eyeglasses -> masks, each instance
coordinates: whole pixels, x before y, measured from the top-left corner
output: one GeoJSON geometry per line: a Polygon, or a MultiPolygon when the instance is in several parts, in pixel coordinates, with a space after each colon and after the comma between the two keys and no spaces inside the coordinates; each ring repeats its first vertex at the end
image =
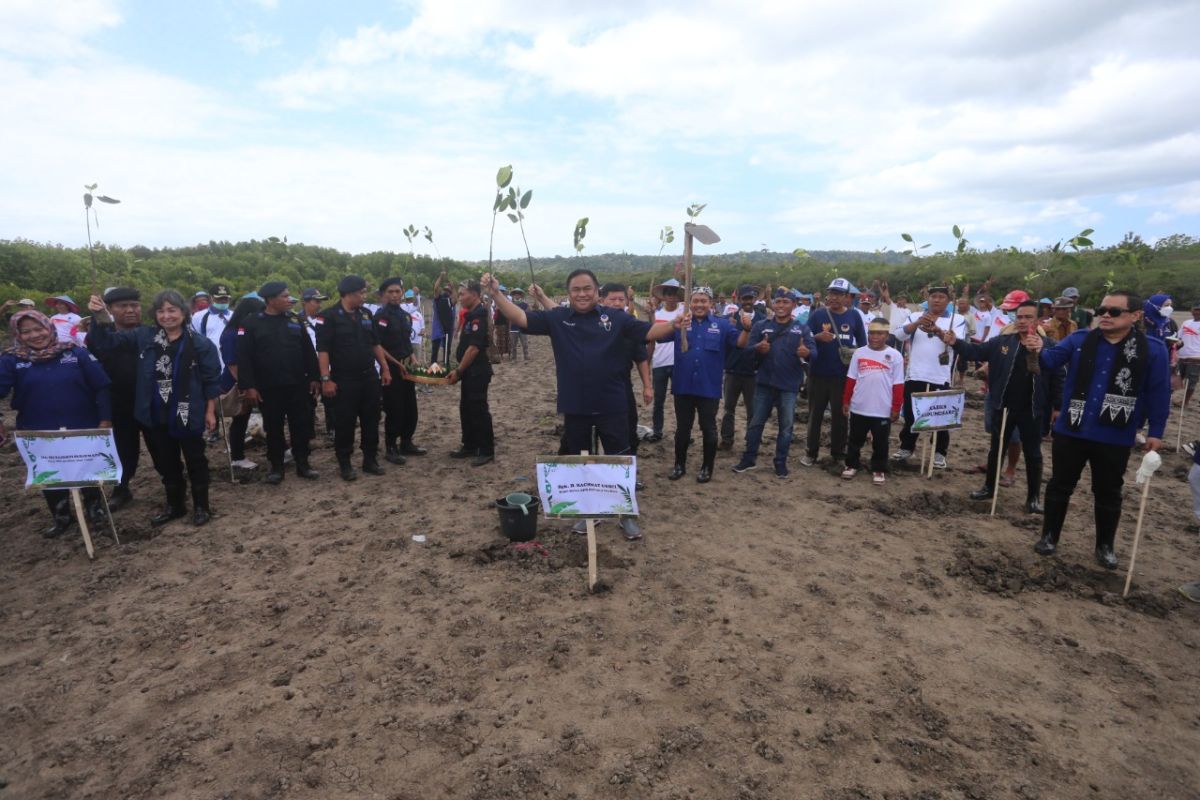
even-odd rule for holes
{"type": "Polygon", "coordinates": [[[1102,307],[1104,306],[1096,308],[1096,315],[1099,316],[1119,317],[1123,314],[1132,312],[1130,309],[1114,307],[1102,307]]]}

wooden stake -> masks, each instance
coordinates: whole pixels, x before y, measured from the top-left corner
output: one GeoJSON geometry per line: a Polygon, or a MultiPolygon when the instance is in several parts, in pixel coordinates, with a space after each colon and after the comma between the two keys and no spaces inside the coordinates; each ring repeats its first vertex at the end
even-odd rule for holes
{"type": "Polygon", "coordinates": [[[999,493],[1000,483],[1000,479],[1005,457],[1008,447],[1006,432],[1006,425],[1009,409],[1004,406],[1002,414],[1002,421],[996,463],[996,472],[994,480],[993,493],[993,498],[990,515],[994,517],[996,510],[999,493]]]}
{"type": "MultiPolygon", "coordinates": [[[[594,593],[598,581],[597,548],[595,529],[595,521],[591,518],[586,518],[588,560],[588,591],[594,593]]],[[[589,451],[581,451],[580,455],[585,456],[589,455],[589,451]]]]}
{"type": "Polygon", "coordinates": [[[73,488],[69,490],[73,503],[78,523],[80,527],[89,559],[93,561],[95,557],[93,544],[88,530],[86,517],[83,506],[81,489],[73,488]]]}
{"type": "MultiPolygon", "coordinates": [[[[690,303],[692,291],[692,265],[693,235],[689,232],[685,232],[684,241],[684,255],[685,283],[682,300],[685,305],[685,311],[690,308],[690,303]]],[[[683,328],[680,332],[681,340],[681,352],[688,353],[688,330],[683,328]]]]}
{"type": "Polygon", "coordinates": [[[1143,485],[1138,516],[1135,531],[1135,535],[1131,552],[1128,571],[1123,593],[1122,597],[1127,597],[1129,593],[1136,559],[1142,526],[1144,513],[1147,502],[1148,494],[1151,478],[1148,477],[1143,485]]]}
{"type": "Polygon", "coordinates": [[[928,470],[926,477],[932,480],[934,468],[934,462],[937,454],[936,449],[937,432],[930,432],[929,439],[929,446],[930,454],[928,470]]]}

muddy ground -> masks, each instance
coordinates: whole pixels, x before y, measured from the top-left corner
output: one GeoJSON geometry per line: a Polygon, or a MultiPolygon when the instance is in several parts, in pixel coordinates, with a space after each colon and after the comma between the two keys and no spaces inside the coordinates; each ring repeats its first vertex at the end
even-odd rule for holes
{"type": "Polygon", "coordinates": [[[457,388],[422,395],[419,440],[431,454],[349,485],[337,479],[328,443],[313,458],[323,481],[214,486],[215,521],[202,530],[180,521],[153,533],[147,523],[162,494],[146,460],[135,484],[137,503],[118,514],[123,545],[103,540],[90,564],[76,535],[44,541],[45,504],[18,491],[24,471],[13,452],[3,453],[0,555],[5,565],[0,610],[0,798],[674,798],[941,800],[1200,797],[1200,609],[1175,594],[1176,584],[1200,577],[1200,540],[1184,530],[1191,517],[1184,455],[1171,453],[1152,487],[1133,594],[1120,598],[1138,498],[1129,472],[1117,574],[1093,565],[1089,491],[1080,489],[1057,559],[1032,553],[1039,522],[1021,513],[1023,471],[994,519],[965,496],[981,482],[969,469],[983,459],[978,401],[951,446],[950,469],[927,482],[908,470],[881,488],[798,466],[799,430],[787,482],[764,469],[738,476],[728,470],[737,454],[721,453],[713,483],[668,482],[669,442],[644,445],[641,461],[644,541],[627,544],[612,523],[599,525],[601,594],[586,593],[584,543],[562,523],[543,522],[537,546],[506,547],[490,500],[531,485],[535,457],[556,450],[553,377],[547,342],[538,339],[533,362],[499,366],[491,395],[500,449],[496,463],[474,470],[446,456],[457,443],[457,388]]]}

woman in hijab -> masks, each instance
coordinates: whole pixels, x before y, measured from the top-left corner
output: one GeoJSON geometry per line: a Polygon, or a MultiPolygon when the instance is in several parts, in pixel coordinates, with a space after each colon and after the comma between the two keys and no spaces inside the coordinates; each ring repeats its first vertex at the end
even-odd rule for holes
{"type": "Polygon", "coordinates": [[[204,433],[216,430],[216,408],[221,368],[216,348],[208,339],[191,329],[187,303],[177,291],[167,289],[157,293],[151,305],[157,325],[117,332],[113,327],[112,318],[100,297],[93,295],[89,303],[98,323],[92,332],[92,341],[97,350],[122,349],[140,355],[135,398],[134,416],[147,430],[152,460],[163,481],[167,503],[166,508],[151,520],[151,525],[161,525],[186,515],[184,465],[191,482],[194,525],[201,526],[212,517],[209,502],[209,469],[205,451],[204,433]]]}
{"type": "MultiPolygon", "coordinates": [[[[220,389],[222,396],[236,388],[238,369],[237,362],[238,332],[248,324],[254,316],[265,309],[265,303],[257,297],[245,297],[239,301],[219,341],[220,352],[224,366],[220,380],[220,389]]],[[[255,469],[257,465],[245,458],[245,437],[253,405],[247,401],[242,407],[242,413],[231,418],[227,432],[232,466],[248,470],[255,469]]]]}
{"type": "Polygon", "coordinates": [[[1144,301],[1143,305],[1145,330],[1147,335],[1151,336],[1163,341],[1167,338],[1172,311],[1172,302],[1170,296],[1166,294],[1155,294],[1144,301]]]}
{"type": "MultiPolygon", "coordinates": [[[[16,430],[94,429],[111,427],[110,381],[99,362],[84,348],[71,341],[59,340],[55,327],[48,317],[36,310],[23,310],[14,314],[10,322],[13,345],[0,356],[0,399],[12,392],[12,407],[17,411],[16,430]]],[[[54,518],[54,525],[43,533],[48,537],[60,536],[75,520],[69,508],[69,492],[65,490],[47,490],[42,493],[54,518]]],[[[106,522],[101,493],[96,487],[83,490],[89,517],[98,525],[106,522]]],[[[0,442],[8,441],[8,433],[0,422],[0,442]]]]}

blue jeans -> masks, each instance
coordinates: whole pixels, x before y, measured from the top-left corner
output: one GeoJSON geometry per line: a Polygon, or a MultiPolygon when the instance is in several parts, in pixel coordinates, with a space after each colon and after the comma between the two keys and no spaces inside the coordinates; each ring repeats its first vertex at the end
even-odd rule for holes
{"type": "Polygon", "coordinates": [[[775,463],[784,463],[787,459],[793,435],[794,416],[798,392],[792,392],[760,384],[755,387],[752,417],[746,432],[746,445],[743,460],[756,461],[765,425],[773,409],[778,413],[779,433],[776,444],[775,463]]]}

